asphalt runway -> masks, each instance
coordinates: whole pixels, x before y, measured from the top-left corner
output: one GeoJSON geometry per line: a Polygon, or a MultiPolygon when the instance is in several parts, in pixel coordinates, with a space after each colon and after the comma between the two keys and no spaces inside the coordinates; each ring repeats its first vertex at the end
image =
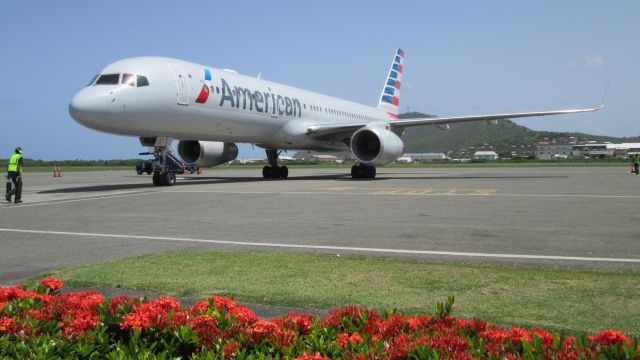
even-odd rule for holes
{"type": "Polygon", "coordinates": [[[153,187],[150,176],[137,176],[134,171],[94,172],[62,172],[63,178],[53,178],[51,174],[25,174],[24,204],[0,203],[0,284],[10,284],[55,268],[73,264],[91,263],[141,254],[182,249],[248,249],[264,251],[298,251],[347,255],[379,256],[476,262],[593,268],[640,269],[640,176],[629,175],[627,168],[378,168],[378,177],[375,181],[353,180],[347,176],[348,169],[291,169],[288,180],[262,180],[259,169],[209,169],[205,174],[180,177],[175,187],[153,187]]]}

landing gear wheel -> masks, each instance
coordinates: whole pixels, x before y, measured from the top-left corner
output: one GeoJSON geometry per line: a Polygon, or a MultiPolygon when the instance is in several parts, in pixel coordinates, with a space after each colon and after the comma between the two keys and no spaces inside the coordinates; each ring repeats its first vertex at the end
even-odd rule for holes
{"type": "Polygon", "coordinates": [[[376,173],[377,173],[375,166],[370,166],[361,164],[359,165],[353,165],[351,169],[351,175],[353,179],[363,179],[361,178],[373,179],[376,177],[376,173]]]}
{"type": "Polygon", "coordinates": [[[354,165],[353,165],[351,169],[351,175],[353,179],[358,178],[359,173],[359,169],[358,166],[354,165]]]}
{"type": "Polygon", "coordinates": [[[156,172],[155,174],[154,172],[152,179],[154,186],[162,186],[163,184],[163,182],[160,174],[156,172]]]}
{"type": "Polygon", "coordinates": [[[281,166],[280,169],[281,178],[284,179],[288,178],[288,170],[287,166],[281,166]]]}
{"type": "Polygon", "coordinates": [[[365,168],[366,178],[373,179],[376,177],[376,168],[373,166],[368,166],[365,168]]]}
{"type": "Polygon", "coordinates": [[[266,179],[270,179],[272,176],[272,168],[269,166],[264,166],[262,172],[263,178],[266,179]]]}
{"type": "Polygon", "coordinates": [[[275,179],[280,179],[282,176],[281,168],[277,166],[272,166],[271,168],[272,178],[275,179]]]}
{"type": "Polygon", "coordinates": [[[176,181],[176,177],[175,172],[166,172],[164,175],[163,180],[163,184],[166,186],[171,186],[175,185],[176,181]]]}
{"type": "Polygon", "coordinates": [[[143,173],[144,172],[140,169],[136,169],[136,171],[138,175],[142,175],[143,173]]]}

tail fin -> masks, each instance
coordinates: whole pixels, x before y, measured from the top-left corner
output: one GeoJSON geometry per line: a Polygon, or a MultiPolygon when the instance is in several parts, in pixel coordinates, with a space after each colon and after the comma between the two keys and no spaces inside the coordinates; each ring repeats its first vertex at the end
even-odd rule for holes
{"type": "Polygon", "coordinates": [[[392,118],[397,118],[399,104],[399,100],[404,60],[404,52],[402,49],[398,49],[395,55],[379,101],[378,108],[383,109],[388,112],[392,118]]]}

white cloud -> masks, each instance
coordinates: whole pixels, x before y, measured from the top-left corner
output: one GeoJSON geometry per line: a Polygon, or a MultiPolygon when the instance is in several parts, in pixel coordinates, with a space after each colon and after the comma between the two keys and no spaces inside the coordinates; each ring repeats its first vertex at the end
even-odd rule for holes
{"type": "Polygon", "coordinates": [[[596,54],[591,55],[587,55],[583,56],[581,60],[572,61],[567,64],[567,68],[571,70],[575,70],[585,68],[595,68],[605,66],[606,62],[603,56],[596,54]]]}
{"type": "Polygon", "coordinates": [[[597,54],[593,54],[595,55],[588,55],[583,57],[583,63],[585,67],[591,68],[596,67],[600,67],[605,65],[605,61],[603,57],[597,54]]]}

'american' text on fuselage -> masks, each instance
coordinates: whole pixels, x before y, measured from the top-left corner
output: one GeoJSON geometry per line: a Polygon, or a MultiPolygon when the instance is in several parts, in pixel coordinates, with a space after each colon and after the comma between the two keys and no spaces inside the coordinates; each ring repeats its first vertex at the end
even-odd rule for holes
{"type": "Polygon", "coordinates": [[[297,117],[301,117],[301,102],[297,99],[279,95],[268,92],[262,92],[257,90],[253,91],[249,89],[235,86],[232,92],[231,87],[224,78],[221,78],[221,97],[219,106],[224,106],[225,102],[229,101],[229,106],[239,108],[242,102],[242,109],[254,110],[261,113],[267,113],[271,112],[273,114],[297,117]]]}

